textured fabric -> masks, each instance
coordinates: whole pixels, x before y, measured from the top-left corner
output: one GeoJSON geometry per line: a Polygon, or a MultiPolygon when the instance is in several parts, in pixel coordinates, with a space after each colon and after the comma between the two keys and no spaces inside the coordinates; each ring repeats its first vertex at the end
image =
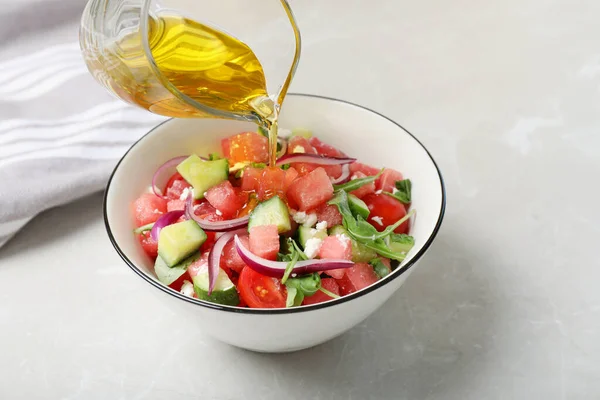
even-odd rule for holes
{"type": "Polygon", "coordinates": [[[117,161],[134,141],[164,118],[130,106],[110,96],[89,74],[81,58],[78,41],[79,20],[85,4],[85,0],[24,0],[14,1],[0,0],[0,247],[42,210],[69,202],[102,189],[117,161]]]}

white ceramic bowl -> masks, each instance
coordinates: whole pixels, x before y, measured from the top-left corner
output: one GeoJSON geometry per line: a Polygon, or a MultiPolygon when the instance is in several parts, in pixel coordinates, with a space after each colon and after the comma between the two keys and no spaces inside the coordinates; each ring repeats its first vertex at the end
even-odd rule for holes
{"type": "Polygon", "coordinates": [[[154,171],[165,161],[173,157],[191,153],[206,154],[220,150],[220,139],[238,132],[257,129],[253,124],[236,121],[211,119],[169,120],[156,127],[134,144],[117,165],[109,181],[105,196],[104,209],[106,227],[112,244],[128,266],[149,284],[148,289],[159,294],[172,305],[174,311],[197,321],[205,332],[226,343],[251,350],[267,352],[283,352],[303,349],[322,343],[343,333],[363,320],[384,303],[404,282],[420,258],[431,244],[441,224],[445,208],[445,193],[441,175],[432,157],[419,141],[399,125],[378,113],[344,101],[309,95],[290,95],[286,100],[279,125],[284,128],[307,128],[324,141],[332,144],[363,162],[379,167],[390,167],[400,171],[413,182],[412,207],[417,210],[417,216],[412,222],[411,233],[415,239],[415,245],[404,262],[388,276],[369,287],[347,296],[325,303],[288,309],[252,309],[223,306],[187,297],[159,283],[153,272],[153,265],[132,233],[133,221],[129,206],[149,185],[154,171]]]}

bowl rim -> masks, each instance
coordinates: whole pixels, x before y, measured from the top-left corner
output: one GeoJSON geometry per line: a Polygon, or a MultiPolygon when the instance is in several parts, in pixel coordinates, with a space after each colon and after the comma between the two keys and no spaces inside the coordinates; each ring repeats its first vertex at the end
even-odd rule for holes
{"type": "Polygon", "coordinates": [[[321,303],[296,307],[271,309],[265,308],[256,309],[222,305],[186,296],[154,280],[139,268],[124,253],[119,246],[111,230],[108,216],[107,205],[108,196],[112,181],[121,164],[131,150],[147,137],[164,124],[169,122],[174,118],[170,118],[154,127],[135,142],[119,160],[110,176],[106,186],[103,201],[103,214],[105,226],[109,239],[114,248],[123,261],[139,276],[156,288],[169,295],[192,304],[214,310],[246,314],[287,314],[307,312],[335,306],[358,298],[372,292],[398,278],[415,265],[431,245],[440,229],[445,212],[446,204],[446,193],[444,181],[439,167],[428,150],[417,138],[401,125],[380,113],[366,107],[348,101],[320,95],[297,93],[289,93],[288,96],[314,98],[337,102],[363,109],[389,121],[411,136],[424,150],[437,171],[442,195],[438,219],[433,230],[423,246],[412,258],[408,263],[386,277],[367,287],[354,293],[336,299],[321,303]]]}

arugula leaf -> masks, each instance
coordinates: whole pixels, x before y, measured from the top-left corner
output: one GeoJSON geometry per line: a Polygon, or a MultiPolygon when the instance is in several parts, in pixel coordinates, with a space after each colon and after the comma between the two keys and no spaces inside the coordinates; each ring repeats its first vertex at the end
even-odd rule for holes
{"type": "Polygon", "coordinates": [[[304,298],[303,294],[300,292],[294,287],[288,287],[287,289],[286,308],[288,308],[301,305],[302,302],[304,298]]]}
{"type": "Polygon", "coordinates": [[[147,224],[139,227],[133,230],[134,234],[139,234],[143,233],[152,229],[154,225],[154,222],[147,224]]]}
{"type": "Polygon", "coordinates": [[[404,204],[409,204],[411,201],[411,192],[412,184],[410,179],[405,179],[395,182],[396,189],[393,193],[387,192],[382,192],[385,194],[394,198],[398,200],[404,204]]]}
{"type": "Polygon", "coordinates": [[[328,296],[333,298],[335,299],[340,298],[340,296],[322,287],[320,287],[319,290],[328,296]]]}
{"type": "Polygon", "coordinates": [[[387,237],[392,234],[394,229],[400,225],[414,214],[414,209],[402,219],[387,228],[382,232],[378,232],[374,227],[360,216],[354,217],[350,209],[348,202],[348,194],[343,190],[338,190],[333,198],[327,204],[336,205],[343,219],[343,224],[351,238],[371,249],[383,256],[392,259],[400,261],[404,260],[406,254],[393,251],[384,240],[387,237]]]}
{"type": "Polygon", "coordinates": [[[362,178],[354,179],[346,183],[337,185],[333,185],[335,191],[344,191],[349,192],[357,189],[365,185],[373,182],[380,177],[384,169],[381,169],[378,174],[374,176],[370,176],[362,178]]]}
{"type": "Polygon", "coordinates": [[[288,261],[284,275],[281,280],[281,284],[285,284],[289,277],[296,263],[300,260],[307,260],[308,258],[305,254],[299,247],[295,240],[291,238],[287,238],[285,243],[288,253],[286,254],[279,253],[278,256],[279,261],[288,261]]]}
{"type": "Polygon", "coordinates": [[[300,291],[306,296],[310,296],[314,294],[318,291],[321,286],[321,281],[320,277],[318,273],[311,273],[313,274],[304,275],[300,277],[287,279],[286,287],[291,287],[295,288],[300,291]]]}
{"type": "Polygon", "coordinates": [[[387,267],[382,261],[380,258],[376,258],[369,261],[369,262],[377,276],[381,279],[389,274],[389,271],[387,267]]]}
{"type": "Polygon", "coordinates": [[[313,273],[296,278],[289,278],[285,284],[287,289],[286,307],[299,306],[305,297],[314,295],[321,287],[321,280],[318,273],[313,273]]]}
{"type": "Polygon", "coordinates": [[[299,258],[299,256],[297,252],[293,252],[293,256],[292,254],[291,259],[287,265],[283,276],[281,279],[281,284],[285,284],[299,258]]]}

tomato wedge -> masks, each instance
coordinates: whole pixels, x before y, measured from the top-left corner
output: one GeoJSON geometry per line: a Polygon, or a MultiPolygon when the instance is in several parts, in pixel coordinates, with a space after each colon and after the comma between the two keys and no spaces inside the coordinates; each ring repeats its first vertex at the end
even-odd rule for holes
{"type": "Polygon", "coordinates": [[[251,308],[285,308],[287,292],[284,286],[276,279],[261,274],[248,267],[244,267],[239,277],[238,284],[238,289],[241,299],[251,308]]]}

